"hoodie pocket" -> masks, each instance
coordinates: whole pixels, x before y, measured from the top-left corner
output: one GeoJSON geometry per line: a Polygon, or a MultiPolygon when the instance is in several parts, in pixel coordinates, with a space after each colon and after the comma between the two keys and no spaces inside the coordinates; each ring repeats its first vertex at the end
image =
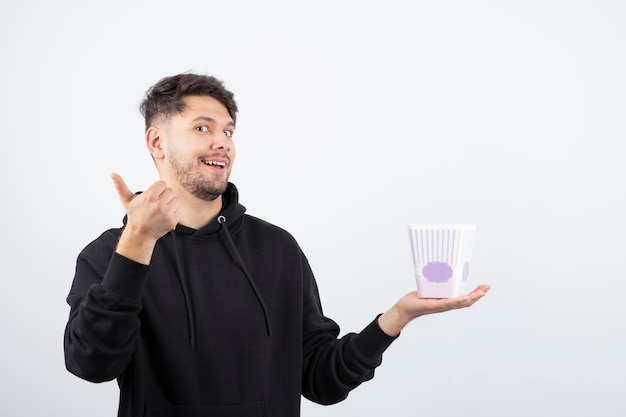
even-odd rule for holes
{"type": "Polygon", "coordinates": [[[250,401],[236,404],[220,405],[206,405],[201,406],[197,405],[166,406],[152,407],[146,407],[144,417],[271,417],[264,401],[250,401]]]}

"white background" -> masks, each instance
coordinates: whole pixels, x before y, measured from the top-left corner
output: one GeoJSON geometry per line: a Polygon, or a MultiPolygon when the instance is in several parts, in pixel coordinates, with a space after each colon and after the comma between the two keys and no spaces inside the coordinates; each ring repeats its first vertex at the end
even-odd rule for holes
{"type": "Polygon", "coordinates": [[[342,332],[358,331],[415,285],[406,228],[409,223],[478,223],[471,280],[492,284],[492,292],[473,308],[415,320],[387,352],[375,378],[358,388],[343,403],[326,408],[303,401],[303,416],[620,416],[626,407],[625,275],[626,79],[626,5],[622,0],[559,1],[283,1],[3,1],[0,6],[1,261],[0,302],[0,415],[114,416],[118,407],[116,383],[90,384],[65,371],[61,339],[69,310],[66,301],[78,252],[105,229],[120,226],[123,212],[108,174],[119,171],[132,189],[144,189],[156,179],[156,172],[143,143],[143,124],[137,108],[145,90],[161,77],[190,70],[216,75],[235,93],[240,107],[237,132],[238,158],[232,177],[249,212],[292,231],[309,257],[317,277],[326,314],[342,324],[342,332]]]}

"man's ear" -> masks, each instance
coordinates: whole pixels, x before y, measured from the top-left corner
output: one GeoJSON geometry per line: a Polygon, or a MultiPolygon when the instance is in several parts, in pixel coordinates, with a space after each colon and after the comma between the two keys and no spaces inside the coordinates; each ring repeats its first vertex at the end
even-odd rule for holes
{"type": "Polygon", "coordinates": [[[164,159],[163,144],[161,133],[162,133],[159,127],[152,126],[146,131],[145,138],[147,147],[151,154],[154,159],[164,159]]]}

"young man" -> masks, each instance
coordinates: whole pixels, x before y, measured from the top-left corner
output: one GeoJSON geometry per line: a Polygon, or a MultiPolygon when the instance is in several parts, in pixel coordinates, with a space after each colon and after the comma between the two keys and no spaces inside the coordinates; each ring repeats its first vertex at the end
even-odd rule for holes
{"type": "Polygon", "coordinates": [[[282,229],[246,214],[238,199],[237,188],[227,181],[235,159],[234,133],[237,107],[232,93],[213,77],[186,73],[162,79],[147,92],[141,108],[146,121],[145,140],[161,178],[141,194],[132,193],[118,174],[112,174],[114,184],[127,215],[122,228],[108,230],[84,249],[78,257],[75,277],[67,300],[71,309],[64,340],[67,370],[82,378],[95,382],[117,379],[120,389],[119,417],[271,416],[276,417],[299,416],[301,394],[317,403],[330,404],[343,400],[354,387],[372,378],[384,352],[408,322],[422,315],[470,306],[487,293],[489,286],[480,286],[468,295],[453,299],[420,299],[415,292],[407,294],[359,333],[352,333],[338,339],[339,326],[323,315],[315,280],[309,264],[294,238],[282,229]]]}

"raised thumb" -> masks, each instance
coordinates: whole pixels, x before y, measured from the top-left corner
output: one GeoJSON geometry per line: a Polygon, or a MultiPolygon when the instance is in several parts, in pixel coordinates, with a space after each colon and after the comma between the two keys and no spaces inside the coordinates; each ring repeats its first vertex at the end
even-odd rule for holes
{"type": "Polygon", "coordinates": [[[116,173],[112,173],[111,176],[112,179],[117,192],[122,203],[125,207],[136,195],[130,190],[121,176],[116,173]]]}

